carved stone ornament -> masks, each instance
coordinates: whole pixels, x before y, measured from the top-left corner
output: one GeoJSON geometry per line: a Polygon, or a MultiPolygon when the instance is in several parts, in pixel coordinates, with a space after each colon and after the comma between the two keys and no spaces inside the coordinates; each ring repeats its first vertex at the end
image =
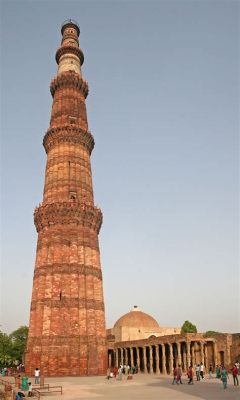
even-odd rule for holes
{"type": "Polygon", "coordinates": [[[87,96],[89,91],[88,84],[80,75],[73,71],[67,71],[63,72],[52,80],[50,86],[50,91],[53,97],[54,97],[55,91],[61,88],[65,87],[70,88],[74,88],[80,90],[83,94],[86,99],[87,96]]]}
{"type": "Polygon", "coordinates": [[[102,221],[102,213],[99,208],[77,202],[58,202],[42,205],[36,208],[34,214],[34,221],[37,231],[38,232],[44,228],[52,225],[61,224],[79,224],[87,227],[99,233],[101,227],[102,221]]]}
{"type": "Polygon", "coordinates": [[[84,131],[80,128],[68,126],[64,126],[60,128],[50,128],[45,135],[43,141],[43,145],[45,149],[46,153],[48,153],[49,149],[54,146],[58,145],[60,143],[67,142],[73,144],[80,144],[84,146],[89,151],[90,155],[94,146],[94,139],[92,135],[89,131],[84,131]]]}

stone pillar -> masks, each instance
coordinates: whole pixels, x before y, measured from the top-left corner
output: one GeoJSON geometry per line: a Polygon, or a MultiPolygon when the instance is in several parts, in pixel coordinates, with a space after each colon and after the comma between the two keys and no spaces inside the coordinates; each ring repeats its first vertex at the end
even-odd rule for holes
{"type": "Polygon", "coordinates": [[[130,347],[130,364],[129,362],[130,367],[133,367],[134,363],[133,356],[133,349],[134,348],[130,347]]]}
{"type": "Polygon", "coordinates": [[[186,343],[184,343],[183,350],[183,371],[186,372],[187,370],[187,356],[186,347],[186,343]]]}
{"type": "Polygon", "coordinates": [[[166,366],[166,359],[165,348],[165,344],[161,344],[162,350],[162,373],[165,375],[167,373],[166,366]]]}
{"type": "Polygon", "coordinates": [[[108,365],[110,369],[112,365],[112,353],[110,349],[108,356],[108,365]]]}
{"type": "Polygon", "coordinates": [[[204,343],[202,342],[200,342],[201,352],[201,361],[203,365],[205,365],[204,352],[204,343]]]}
{"type": "Polygon", "coordinates": [[[118,355],[118,347],[115,351],[115,365],[118,369],[119,366],[118,355]]]}
{"type": "Polygon", "coordinates": [[[137,360],[136,359],[137,365],[138,372],[140,372],[140,360],[139,349],[137,346],[136,350],[137,360]]]}
{"type": "Polygon", "coordinates": [[[179,341],[177,344],[177,350],[178,354],[177,361],[178,365],[181,365],[182,367],[182,363],[181,350],[181,344],[179,341]]]}
{"type": "Polygon", "coordinates": [[[226,342],[227,340],[226,347],[226,361],[225,365],[228,369],[231,365],[231,349],[232,341],[232,337],[231,335],[227,335],[227,337],[226,342]]]}
{"type": "Polygon", "coordinates": [[[153,348],[150,344],[149,349],[149,360],[150,366],[149,371],[151,375],[153,372],[153,348]]]}
{"type": "Polygon", "coordinates": [[[205,343],[204,349],[205,365],[207,370],[209,370],[209,365],[208,356],[207,343],[205,343]]]}
{"type": "Polygon", "coordinates": [[[156,345],[155,348],[155,353],[156,369],[156,374],[160,374],[159,361],[159,345],[156,345]]]}
{"type": "Polygon", "coordinates": [[[191,359],[190,348],[191,342],[186,342],[187,346],[187,367],[188,369],[191,364],[191,359]]]}
{"type": "Polygon", "coordinates": [[[195,351],[194,350],[195,342],[192,343],[191,352],[191,358],[192,360],[191,363],[193,367],[196,363],[195,358],[195,351]]]}
{"type": "Polygon", "coordinates": [[[122,366],[124,364],[123,355],[123,348],[121,348],[120,351],[120,362],[122,366]]]}
{"type": "Polygon", "coordinates": [[[214,354],[214,359],[215,369],[217,364],[218,366],[218,351],[217,344],[214,340],[213,344],[214,354]]]}
{"type": "Polygon", "coordinates": [[[194,352],[195,358],[194,356],[195,365],[199,364],[201,360],[200,359],[199,350],[199,346],[198,342],[195,342],[194,345],[194,352]]]}
{"type": "Polygon", "coordinates": [[[172,345],[171,343],[167,344],[169,345],[170,354],[169,359],[169,364],[170,372],[170,376],[173,372],[173,350],[172,345]]]}
{"type": "Polygon", "coordinates": [[[143,349],[143,371],[145,374],[147,370],[147,366],[146,351],[146,346],[144,346],[143,349]]]}
{"type": "Polygon", "coordinates": [[[125,348],[125,364],[128,365],[128,350],[129,349],[125,348]]]}

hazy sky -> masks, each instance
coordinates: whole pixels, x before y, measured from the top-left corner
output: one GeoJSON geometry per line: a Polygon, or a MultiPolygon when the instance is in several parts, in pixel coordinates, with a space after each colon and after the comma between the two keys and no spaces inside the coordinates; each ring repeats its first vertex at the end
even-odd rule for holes
{"type": "Polygon", "coordinates": [[[60,26],[65,19],[72,18],[79,22],[81,31],[80,44],[85,56],[83,72],[90,88],[87,104],[89,127],[97,143],[91,156],[96,204],[100,206],[104,215],[104,221],[100,234],[100,242],[107,326],[111,327],[118,318],[136,305],[157,319],[161,326],[180,326],[187,319],[196,324],[199,331],[214,330],[230,332],[240,331],[239,216],[239,82],[238,47],[239,5],[237,1],[25,1],[1,1],[1,263],[1,330],[9,332],[23,324],[28,324],[37,236],[33,221],[33,210],[42,200],[46,155],[41,141],[48,128],[52,102],[49,85],[57,70],[55,54],[61,40],[60,26]]]}

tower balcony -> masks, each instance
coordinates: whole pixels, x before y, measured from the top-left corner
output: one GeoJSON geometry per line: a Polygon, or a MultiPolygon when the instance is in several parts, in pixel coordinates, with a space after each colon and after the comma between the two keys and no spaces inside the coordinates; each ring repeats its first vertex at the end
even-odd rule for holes
{"type": "Polygon", "coordinates": [[[64,225],[75,224],[85,226],[94,231],[99,233],[102,223],[103,218],[101,210],[99,208],[75,201],[68,200],[70,201],[58,202],[47,204],[42,203],[40,206],[35,209],[34,214],[34,221],[36,228],[37,232],[38,232],[47,227],[49,228],[53,225],[64,225]]]}

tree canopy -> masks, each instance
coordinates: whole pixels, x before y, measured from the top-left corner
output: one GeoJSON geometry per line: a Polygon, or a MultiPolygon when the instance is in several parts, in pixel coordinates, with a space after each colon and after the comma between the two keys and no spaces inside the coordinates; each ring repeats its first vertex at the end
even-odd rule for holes
{"type": "Polygon", "coordinates": [[[22,326],[8,335],[0,331],[0,365],[15,365],[18,360],[19,364],[22,360],[26,345],[28,333],[28,326],[22,326]]]}
{"type": "Polygon", "coordinates": [[[183,323],[183,324],[181,328],[181,334],[188,333],[197,333],[197,327],[193,324],[187,320],[183,323]]]}
{"type": "Polygon", "coordinates": [[[205,332],[204,335],[205,337],[209,337],[219,335],[221,334],[221,332],[209,330],[210,331],[205,332]]]}

